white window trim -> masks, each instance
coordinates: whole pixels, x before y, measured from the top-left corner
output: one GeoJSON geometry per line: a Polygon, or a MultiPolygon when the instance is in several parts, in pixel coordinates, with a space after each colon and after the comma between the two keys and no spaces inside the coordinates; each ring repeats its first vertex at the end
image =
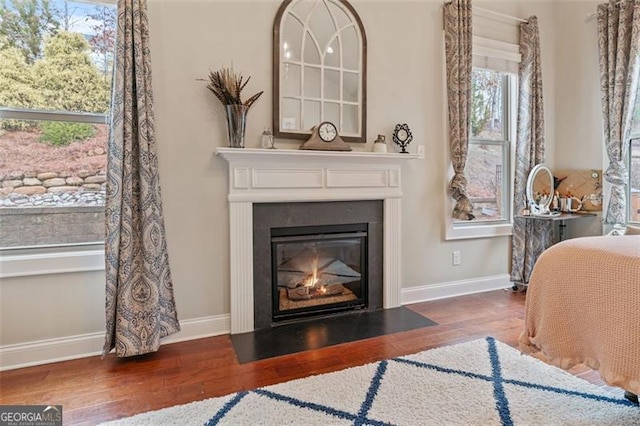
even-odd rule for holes
{"type": "Polygon", "coordinates": [[[92,244],[73,244],[50,247],[13,248],[0,250],[0,278],[4,279],[9,278],[81,272],[105,271],[105,258],[104,243],[94,243],[92,244]]]}
{"type": "Polygon", "coordinates": [[[65,111],[53,111],[30,109],[7,107],[0,107],[0,119],[13,119],[39,121],[59,121],[81,123],[102,124],[106,124],[108,118],[106,114],[100,113],[71,112],[65,111]]]}

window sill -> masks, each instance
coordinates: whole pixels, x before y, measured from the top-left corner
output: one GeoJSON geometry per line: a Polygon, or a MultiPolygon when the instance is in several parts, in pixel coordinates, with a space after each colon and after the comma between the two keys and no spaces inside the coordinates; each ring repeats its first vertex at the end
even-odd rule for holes
{"type": "Polygon", "coordinates": [[[9,250],[0,253],[0,278],[8,278],[43,275],[98,271],[104,271],[105,267],[104,247],[101,243],[85,247],[70,246],[47,250],[35,249],[9,250]]]}
{"type": "Polygon", "coordinates": [[[507,223],[491,225],[486,224],[470,225],[455,227],[451,223],[447,225],[445,240],[456,240],[480,238],[501,237],[512,235],[513,227],[511,223],[507,223]]]}

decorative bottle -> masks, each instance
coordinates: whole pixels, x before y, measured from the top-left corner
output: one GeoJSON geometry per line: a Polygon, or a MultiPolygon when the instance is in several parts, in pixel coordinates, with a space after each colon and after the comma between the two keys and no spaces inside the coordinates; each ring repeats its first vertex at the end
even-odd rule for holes
{"type": "Polygon", "coordinates": [[[387,147],[385,139],[385,135],[379,134],[373,145],[373,152],[384,153],[388,152],[387,151],[387,147]]]}
{"type": "Polygon", "coordinates": [[[274,142],[274,137],[270,130],[271,129],[266,128],[265,129],[262,134],[261,139],[261,147],[264,149],[275,149],[274,142]]]}

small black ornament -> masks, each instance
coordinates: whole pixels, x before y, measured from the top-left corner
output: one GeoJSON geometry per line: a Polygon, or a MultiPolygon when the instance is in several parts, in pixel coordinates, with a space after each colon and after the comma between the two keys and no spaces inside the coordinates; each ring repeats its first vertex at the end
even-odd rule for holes
{"type": "Polygon", "coordinates": [[[401,147],[401,153],[408,153],[406,148],[412,140],[413,136],[407,124],[406,123],[402,124],[398,124],[396,125],[392,136],[394,143],[401,147]]]}

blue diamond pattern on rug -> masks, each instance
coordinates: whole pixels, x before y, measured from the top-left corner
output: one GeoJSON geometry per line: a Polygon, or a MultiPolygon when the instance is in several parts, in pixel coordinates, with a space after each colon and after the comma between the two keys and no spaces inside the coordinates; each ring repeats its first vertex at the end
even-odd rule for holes
{"type": "Polygon", "coordinates": [[[530,424],[581,424],[640,425],[640,409],[628,401],[559,369],[545,364],[489,337],[484,339],[436,349],[335,372],[292,381],[258,389],[147,413],[113,422],[107,425],[266,424],[280,425],[285,424],[406,425],[445,424],[474,424],[507,425],[530,424]]]}

